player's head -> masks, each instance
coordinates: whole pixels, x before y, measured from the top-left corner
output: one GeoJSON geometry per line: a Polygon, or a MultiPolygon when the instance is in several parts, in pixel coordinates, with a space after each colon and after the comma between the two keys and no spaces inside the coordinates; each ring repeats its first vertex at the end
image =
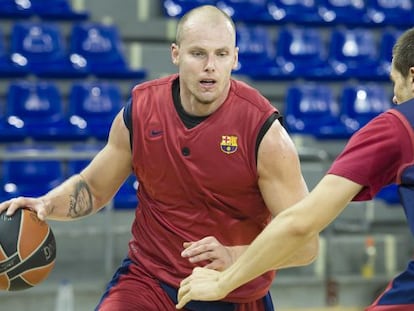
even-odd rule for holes
{"type": "Polygon", "coordinates": [[[398,39],[393,48],[393,56],[391,70],[391,78],[394,83],[394,96],[393,100],[395,104],[399,104],[408,100],[414,97],[414,28],[411,28],[403,33],[398,39]]]}
{"type": "Polygon", "coordinates": [[[171,45],[171,54],[173,63],[177,65],[179,69],[182,100],[188,99],[203,104],[209,104],[223,101],[227,96],[227,92],[229,88],[231,72],[237,64],[236,32],[234,23],[229,16],[214,6],[207,5],[195,8],[182,17],[177,26],[176,42],[171,45]]]}

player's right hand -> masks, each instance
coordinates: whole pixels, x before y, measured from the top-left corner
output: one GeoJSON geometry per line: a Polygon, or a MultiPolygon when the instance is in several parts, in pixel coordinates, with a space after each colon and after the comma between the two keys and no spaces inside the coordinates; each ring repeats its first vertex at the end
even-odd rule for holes
{"type": "Polygon", "coordinates": [[[26,208],[36,212],[37,216],[40,220],[45,221],[48,214],[49,214],[46,208],[46,205],[43,200],[39,198],[21,197],[16,197],[0,203],[0,213],[6,211],[6,216],[12,216],[18,208],[26,208]]]}

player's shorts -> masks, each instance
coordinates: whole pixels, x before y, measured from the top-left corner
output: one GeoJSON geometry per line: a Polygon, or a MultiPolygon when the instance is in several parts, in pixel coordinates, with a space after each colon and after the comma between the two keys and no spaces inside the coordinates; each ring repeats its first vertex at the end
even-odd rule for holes
{"type": "MultiPolygon", "coordinates": [[[[126,258],[118,269],[109,283],[95,311],[177,311],[176,306],[177,289],[171,287],[166,284],[161,284],[159,280],[155,279],[139,266],[128,258],[126,258]]],[[[272,301],[269,292],[265,297],[254,302],[238,304],[218,301],[214,302],[190,302],[183,311],[274,311],[272,301]]]]}
{"type": "Polygon", "coordinates": [[[376,300],[373,304],[365,309],[365,311],[410,311],[414,310],[414,263],[412,260],[408,266],[406,270],[399,275],[393,280],[392,280],[384,291],[376,300]]]}

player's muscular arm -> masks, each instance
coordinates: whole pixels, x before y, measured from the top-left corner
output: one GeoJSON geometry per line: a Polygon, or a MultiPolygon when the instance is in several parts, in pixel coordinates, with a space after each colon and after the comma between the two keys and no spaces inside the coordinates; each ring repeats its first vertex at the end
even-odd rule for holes
{"type": "Polygon", "coordinates": [[[114,195],[121,185],[131,172],[131,152],[129,142],[129,134],[122,117],[121,111],[114,120],[106,146],[100,151],[86,168],[79,174],[73,176],[58,187],[48,193],[44,196],[40,198],[45,205],[46,212],[49,219],[64,220],[69,220],[83,217],[96,212],[106,204],[114,195]]]}
{"type": "MultiPolygon", "coordinates": [[[[259,187],[266,204],[274,216],[278,215],[282,211],[290,207],[305,197],[308,193],[307,187],[301,172],[300,161],[295,147],[292,141],[279,121],[275,121],[264,137],[259,148],[258,161],[259,187]]],[[[318,250],[318,237],[311,240],[303,247],[299,249],[292,257],[286,259],[285,265],[280,266],[283,267],[303,265],[309,264],[316,258],[318,250]]]]}

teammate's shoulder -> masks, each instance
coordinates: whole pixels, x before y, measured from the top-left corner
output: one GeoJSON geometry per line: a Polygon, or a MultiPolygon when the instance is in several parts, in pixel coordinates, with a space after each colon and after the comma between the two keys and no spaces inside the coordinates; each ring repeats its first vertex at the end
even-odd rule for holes
{"type": "Polygon", "coordinates": [[[133,87],[133,91],[137,90],[141,90],[145,89],[156,86],[155,87],[168,84],[170,84],[179,76],[176,74],[172,74],[174,75],[170,75],[163,77],[151,80],[145,81],[136,85],[133,87]]]}

